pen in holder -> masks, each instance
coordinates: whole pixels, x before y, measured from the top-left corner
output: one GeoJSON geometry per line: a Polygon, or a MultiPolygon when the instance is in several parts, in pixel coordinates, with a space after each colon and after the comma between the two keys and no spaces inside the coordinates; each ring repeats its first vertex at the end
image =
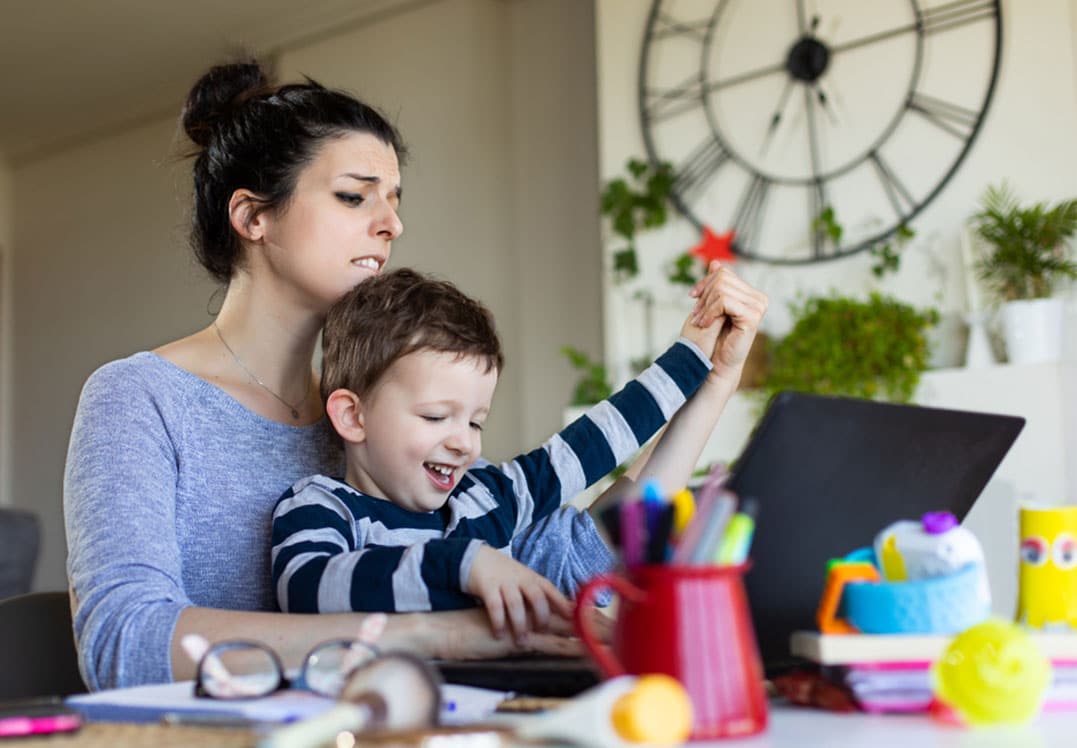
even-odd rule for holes
{"type": "Polygon", "coordinates": [[[574,623],[587,651],[607,677],[629,674],[664,673],[677,679],[686,689],[694,707],[693,740],[754,734],[766,728],[767,710],[762,668],[742,579],[750,563],[729,566],[704,565],[694,566],[646,565],[628,568],[625,576],[610,574],[598,577],[585,584],[577,598],[574,623]],[[612,650],[600,643],[590,624],[588,613],[598,590],[612,588],[622,596],[614,629],[612,650]]]}

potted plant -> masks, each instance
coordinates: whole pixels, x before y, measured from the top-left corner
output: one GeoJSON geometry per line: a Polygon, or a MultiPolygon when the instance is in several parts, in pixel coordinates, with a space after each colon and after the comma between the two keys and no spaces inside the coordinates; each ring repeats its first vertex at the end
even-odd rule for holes
{"type": "Polygon", "coordinates": [[[866,301],[843,296],[814,296],[792,304],[794,326],[788,334],[772,344],[769,368],[761,392],[767,399],[778,391],[788,390],[886,400],[905,403],[911,400],[923,371],[927,369],[930,351],[926,333],[939,319],[935,309],[920,310],[890,297],[873,292],[866,301]]]}
{"type": "Polygon", "coordinates": [[[1009,359],[1013,364],[1055,360],[1060,357],[1062,340],[1063,302],[1053,294],[1059,281],[1077,278],[1077,266],[1068,240],[1077,232],[1077,200],[1065,200],[1053,205],[1041,201],[1022,208],[1010,186],[988,187],[981,201],[980,210],[972,218],[971,225],[986,247],[974,266],[978,277],[1001,305],[1003,335],[1009,359]]]}

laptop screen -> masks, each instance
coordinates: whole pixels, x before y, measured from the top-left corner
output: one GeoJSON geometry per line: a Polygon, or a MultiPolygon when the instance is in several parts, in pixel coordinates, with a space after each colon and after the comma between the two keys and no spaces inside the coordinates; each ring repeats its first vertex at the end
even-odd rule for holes
{"type": "Polygon", "coordinates": [[[822,592],[827,561],[860,547],[870,546],[877,532],[897,519],[917,519],[929,511],[949,511],[963,520],[1021,430],[1025,419],[1018,417],[785,392],[776,395],[731,471],[727,486],[741,497],[755,497],[760,505],[751,553],[752,567],[745,579],[763,663],[769,672],[789,663],[789,637],[794,630],[815,628],[815,613],[822,592]]]}

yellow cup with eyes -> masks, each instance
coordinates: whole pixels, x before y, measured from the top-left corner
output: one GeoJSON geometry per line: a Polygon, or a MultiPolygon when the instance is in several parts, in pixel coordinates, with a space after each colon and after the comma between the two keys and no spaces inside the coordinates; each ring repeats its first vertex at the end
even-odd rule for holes
{"type": "Polygon", "coordinates": [[[1020,507],[1019,581],[1017,622],[1036,628],[1053,627],[1077,627],[1077,505],[1044,506],[1026,505],[1020,507]]]}

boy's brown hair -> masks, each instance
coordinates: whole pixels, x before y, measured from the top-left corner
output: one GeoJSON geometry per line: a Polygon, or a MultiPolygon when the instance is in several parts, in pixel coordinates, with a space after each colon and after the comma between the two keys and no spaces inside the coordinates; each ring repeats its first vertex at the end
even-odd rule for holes
{"type": "Polygon", "coordinates": [[[467,296],[451,283],[404,268],[375,276],[362,282],[331,307],[324,325],[321,390],[323,401],[335,390],[343,388],[362,396],[374,386],[396,360],[414,351],[425,350],[475,357],[486,362],[487,370],[502,371],[504,360],[492,314],[483,304],[467,296]]]}

